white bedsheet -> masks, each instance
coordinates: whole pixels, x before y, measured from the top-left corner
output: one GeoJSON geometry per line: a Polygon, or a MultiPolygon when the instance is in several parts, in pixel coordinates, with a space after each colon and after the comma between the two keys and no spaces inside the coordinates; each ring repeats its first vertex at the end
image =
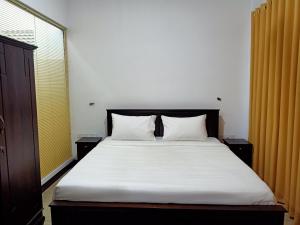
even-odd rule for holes
{"type": "Polygon", "coordinates": [[[159,203],[206,204],[243,205],[270,205],[275,203],[273,194],[266,184],[245,164],[238,158],[223,144],[211,137],[207,142],[193,141],[118,141],[107,138],[101,142],[65,176],[58,184],[55,189],[54,200],[105,202],[136,202],[159,203]]]}

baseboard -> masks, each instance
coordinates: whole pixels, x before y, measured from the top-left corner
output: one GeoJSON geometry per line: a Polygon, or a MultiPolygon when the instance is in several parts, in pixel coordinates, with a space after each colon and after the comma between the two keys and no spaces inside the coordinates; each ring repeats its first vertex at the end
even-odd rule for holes
{"type": "Polygon", "coordinates": [[[49,174],[47,176],[43,177],[41,181],[42,189],[43,192],[49,187],[63,175],[66,171],[70,169],[75,165],[77,161],[73,158],[70,158],[70,159],[66,161],[54,170],[49,174]]]}

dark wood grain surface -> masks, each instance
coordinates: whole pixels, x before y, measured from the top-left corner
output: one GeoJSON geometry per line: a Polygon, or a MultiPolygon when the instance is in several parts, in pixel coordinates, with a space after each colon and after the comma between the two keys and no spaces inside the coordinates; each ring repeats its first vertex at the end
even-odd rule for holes
{"type": "Polygon", "coordinates": [[[232,145],[245,145],[250,144],[247,140],[243,139],[234,139],[226,138],[225,140],[224,138],[224,143],[232,145]]]}
{"type": "Polygon", "coordinates": [[[96,144],[100,142],[102,139],[102,137],[82,137],[75,142],[76,144],[83,143],[96,143],[96,144]]]}
{"type": "Polygon", "coordinates": [[[98,225],[102,224],[115,225],[123,224],[144,225],[197,225],[201,224],[206,225],[277,225],[283,225],[285,209],[280,206],[240,206],[218,205],[199,205],[177,204],[161,204],[139,203],[102,203],[80,202],[58,201],[54,201],[50,204],[53,225],[98,225]]]}

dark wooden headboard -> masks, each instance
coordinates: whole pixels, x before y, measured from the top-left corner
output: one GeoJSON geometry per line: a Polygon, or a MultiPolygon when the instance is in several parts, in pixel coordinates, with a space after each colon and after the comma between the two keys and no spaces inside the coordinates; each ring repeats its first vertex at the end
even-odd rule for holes
{"type": "Polygon", "coordinates": [[[202,115],[207,114],[206,121],[206,125],[209,138],[210,137],[214,137],[218,138],[219,124],[219,109],[107,109],[107,132],[109,137],[112,132],[112,113],[129,116],[144,116],[155,115],[157,116],[156,123],[155,136],[163,136],[163,126],[161,116],[162,115],[173,117],[189,117],[202,115]]]}

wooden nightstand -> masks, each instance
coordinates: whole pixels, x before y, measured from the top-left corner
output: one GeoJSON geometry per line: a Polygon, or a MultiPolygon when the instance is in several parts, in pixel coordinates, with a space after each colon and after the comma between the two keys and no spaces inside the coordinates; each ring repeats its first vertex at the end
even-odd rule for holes
{"type": "Polygon", "coordinates": [[[79,140],[75,142],[77,145],[77,155],[78,161],[80,160],[96,146],[102,139],[102,137],[83,137],[79,139],[79,140]]]}
{"type": "Polygon", "coordinates": [[[225,144],[229,147],[232,152],[236,155],[250,167],[252,167],[252,144],[247,141],[243,139],[223,139],[224,143],[225,144]]]}

